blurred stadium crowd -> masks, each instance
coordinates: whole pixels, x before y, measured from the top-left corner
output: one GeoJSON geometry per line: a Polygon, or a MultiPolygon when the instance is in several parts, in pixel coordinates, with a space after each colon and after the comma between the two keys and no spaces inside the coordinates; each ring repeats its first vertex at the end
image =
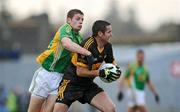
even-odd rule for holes
{"type": "Polygon", "coordinates": [[[29,93],[24,90],[22,89],[24,88],[18,88],[20,87],[9,89],[8,89],[3,85],[1,83],[0,88],[0,112],[26,112],[28,107],[29,101],[29,97],[30,97],[29,93]]]}

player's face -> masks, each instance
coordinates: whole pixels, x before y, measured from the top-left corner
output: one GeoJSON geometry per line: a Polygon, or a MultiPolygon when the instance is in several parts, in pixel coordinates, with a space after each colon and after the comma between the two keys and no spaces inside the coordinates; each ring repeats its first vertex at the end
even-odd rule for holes
{"type": "Polygon", "coordinates": [[[68,18],[68,23],[72,26],[73,30],[77,31],[81,30],[84,17],[84,16],[80,14],[76,14],[72,17],[74,18],[68,18]]]}
{"type": "Polygon", "coordinates": [[[102,40],[106,42],[109,42],[111,37],[112,37],[112,29],[111,25],[107,26],[106,25],[106,30],[104,34],[102,36],[102,40]]]}
{"type": "Polygon", "coordinates": [[[139,64],[143,64],[144,60],[144,53],[138,53],[137,56],[137,60],[139,64]]]}

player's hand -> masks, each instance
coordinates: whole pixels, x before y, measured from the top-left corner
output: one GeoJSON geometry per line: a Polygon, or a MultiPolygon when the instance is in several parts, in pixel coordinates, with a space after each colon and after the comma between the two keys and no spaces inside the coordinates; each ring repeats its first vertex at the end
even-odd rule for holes
{"type": "Polygon", "coordinates": [[[158,103],[160,103],[160,99],[158,94],[155,94],[155,99],[156,103],[160,104],[158,103]]]}
{"type": "Polygon", "coordinates": [[[87,55],[86,58],[88,66],[88,69],[91,70],[92,70],[92,66],[94,62],[94,58],[92,54],[91,55],[87,55]]]}
{"type": "Polygon", "coordinates": [[[124,97],[122,90],[121,92],[120,90],[117,97],[118,101],[122,101],[122,100],[124,97]]]}
{"type": "Polygon", "coordinates": [[[117,80],[120,76],[120,74],[117,74],[110,71],[112,68],[113,67],[108,67],[110,68],[103,69],[99,71],[99,76],[104,78],[108,80],[109,81],[113,81],[117,80]]]}

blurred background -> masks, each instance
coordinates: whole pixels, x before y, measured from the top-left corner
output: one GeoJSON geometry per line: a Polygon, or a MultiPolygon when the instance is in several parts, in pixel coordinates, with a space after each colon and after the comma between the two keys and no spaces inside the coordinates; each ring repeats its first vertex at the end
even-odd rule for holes
{"type": "MultiPolygon", "coordinates": [[[[152,94],[147,88],[146,93],[147,105],[150,112],[180,112],[180,53],[180,0],[89,0],[91,1],[83,0],[0,0],[0,112],[4,112],[2,109],[6,107],[11,112],[26,112],[29,101],[29,96],[28,89],[34,73],[39,66],[35,60],[36,56],[44,50],[45,50],[49,42],[53,37],[59,26],[65,23],[66,14],[70,9],[77,8],[83,11],[85,16],[82,31],[81,31],[85,39],[86,38],[91,35],[91,30],[92,24],[95,20],[102,19],[111,22],[113,30],[113,36],[112,40],[114,53],[117,62],[123,71],[123,73],[129,62],[135,61],[135,51],[140,48],[144,50],[146,54],[146,63],[149,69],[151,78],[156,87],[161,99],[161,104],[157,105],[152,94]]],[[[118,82],[114,82],[110,84],[107,84],[96,78],[96,82],[107,91],[110,96],[117,107],[118,112],[127,112],[126,101],[118,102],[117,100],[117,96],[119,88],[118,86],[118,82]]],[[[70,110],[70,112],[97,112],[94,108],[88,106],[87,104],[83,105],[78,103],[75,103],[70,110]]]]}

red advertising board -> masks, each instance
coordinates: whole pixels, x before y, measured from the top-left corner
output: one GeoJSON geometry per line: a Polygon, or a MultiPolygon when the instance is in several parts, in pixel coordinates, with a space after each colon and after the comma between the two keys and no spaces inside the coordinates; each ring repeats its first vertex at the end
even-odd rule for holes
{"type": "Polygon", "coordinates": [[[180,77],[180,61],[173,61],[172,64],[171,68],[172,74],[172,75],[176,77],[180,77]]]}

